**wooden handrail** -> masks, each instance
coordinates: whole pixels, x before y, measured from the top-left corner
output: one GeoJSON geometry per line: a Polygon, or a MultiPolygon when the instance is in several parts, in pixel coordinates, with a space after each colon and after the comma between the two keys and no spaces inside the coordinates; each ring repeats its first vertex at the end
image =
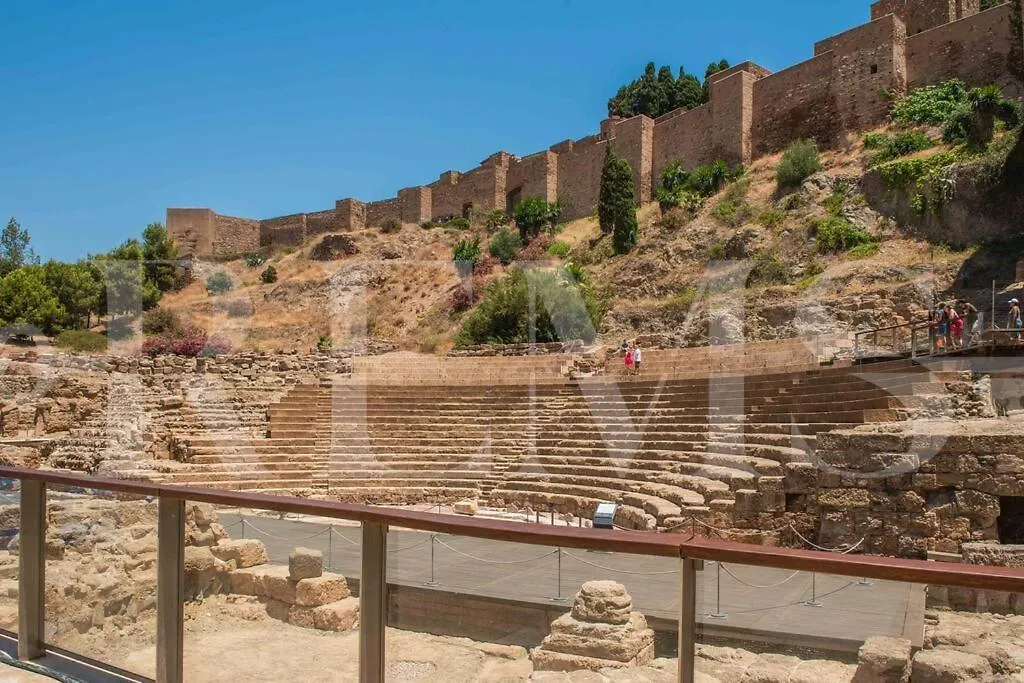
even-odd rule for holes
{"type": "Polygon", "coordinates": [[[166,497],[233,507],[251,508],[317,516],[516,543],[735,563],[867,578],[1024,593],[1024,569],[987,566],[800,550],[739,543],[686,534],[562,527],[450,515],[257,493],[222,490],[93,477],[71,473],[0,466],[0,477],[44,482],[62,486],[104,490],[137,496],[166,497]]]}
{"type": "Polygon", "coordinates": [[[682,555],[688,558],[864,578],[939,585],[988,590],[1024,593],[1024,569],[1015,568],[940,562],[867,555],[857,555],[753,545],[695,536],[690,536],[680,541],[682,555]]]}

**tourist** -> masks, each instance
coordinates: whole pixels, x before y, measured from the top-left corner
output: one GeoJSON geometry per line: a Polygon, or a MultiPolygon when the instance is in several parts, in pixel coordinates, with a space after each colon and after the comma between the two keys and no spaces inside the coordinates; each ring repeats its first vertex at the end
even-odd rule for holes
{"type": "Polygon", "coordinates": [[[937,311],[928,308],[928,327],[929,331],[930,353],[933,354],[937,351],[938,341],[938,318],[937,311]]]}
{"type": "Polygon", "coordinates": [[[969,333],[968,344],[976,344],[980,336],[980,321],[977,308],[972,304],[964,300],[959,300],[959,313],[964,322],[964,327],[969,333]]]}
{"type": "Polygon", "coordinates": [[[949,321],[949,326],[951,347],[957,349],[962,348],[963,344],[963,329],[964,321],[950,303],[946,307],[946,314],[949,321]]]}
{"type": "Polygon", "coordinates": [[[948,319],[945,313],[945,309],[942,304],[939,304],[935,311],[937,327],[936,336],[936,347],[939,352],[945,350],[946,344],[946,336],[948,332],[948,319]]]}
{"type": "Polygon", "coordinates": [[[619,353],[623,354],[627,352],[629,348],[628,340],[623,339],[618,349],[619,353]]]}
{"type": "Polygon", "coordinates": [[[625,364],[625,369],[626,375],[632,374],[634,360],[633,353],[631,349],[627,349],[624,360],[625,364]]]}
{"type": "Polygon", "coordinates": [[[639,375],[642,358],[642,353],[639,344],[634,344],[633,356],[634,374],[639,375]]]}
{"type": "MultiPolygon", "coordinates": [[[[1020,330],[1022,326],[1021,311],[1018,299],[1014,298],[1010,300],[1010,309],[1007,320],[1007,327],[1012,330],[1020,330]]],[[[1010,338],[1016,340],[1020,339],[1020,332],[1016,332],[1010,335],[1010,338]]]]}

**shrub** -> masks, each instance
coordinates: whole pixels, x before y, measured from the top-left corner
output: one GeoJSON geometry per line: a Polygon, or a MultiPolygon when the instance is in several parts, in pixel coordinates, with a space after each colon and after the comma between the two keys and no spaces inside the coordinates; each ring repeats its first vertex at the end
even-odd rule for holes
{"type": "Polygon", "coordinates": [[[749,203],[745,201],[735,201],[725,200],[716,205],[713,211],[713,215],[727,225],[734,227],[739,227],[748,221],[753,215],[753,210],[749,203]]]}
{"type": "Polygon", "coordinates": [[[757,285],[777,285],[788,284],[792,279],[792,273],[788,265],[781,260],[774,254],[768,254],[760,253],[755,258],[755,262],[748,276],[746,284],[748,288],[757,285]]]}
{"type": "Polygon", "coordinates": [[[267,259],[263,254],[256,253],[250,254],[246,257],[246,261],[247,267],[252,268],[256,268],[265,263],[267,259]]]}
{"type": "Polygon", "coordinates": [[[254,312],[254,308],[252,302],[246,299],[234,299],[226,303],[224,309],[228,316],[233,318],[246,317],[251,316],[254,312]]]}
{"type": "Polygon", "coordinates": [[[845,251],[860,245],[869,243],[873,241],[870,235],[864,230],[853,225],[843,218],[832,216],[821,221],[815,226],[814,233],[819,251],[826,252],[836,252],[845,251]]]}
{"type": "Polygon", "coordinates": [[[421,228],[426,229],[433,229],[439,227],[440,223],[430,220],[421,223],[421,228]]]}
{"type": "Polygon", "coordinates": [[[924,124],[939,125],[945,123],[956,109],[968,103],[969,91],[966,85],[961,81],[953,79],[939,85],[916,88],[892,107],[891,118],[895,121],[906,125],[913,124],[924,124]]]}
{"type": "Polygon", "coordinates": [[[782,225],[786,216],[785,212],[778,209],[770,208],[761,212],[757,219],[759,224],[770,230],[774,230],[782,225]]]}
{"type": "Polygon", "coordinates": [[[275,267],[272,265],[266,268],[261,274],[260,277],[261,281],[265,284],[271,284],[277,282],[278,278],[278,274],[275,267]]]}
{"type": "Polygon", "coordinates": [[[452,294],[451,299],[451,303],[452,309],[456,312],[462,312],[470,309],[480,299],[480,289],[475,282],[471,282],[468,286],[464,285],[458,286],[452,294]]]}
{"type": "Polygon", "coordinates": [[[568,243],[560,241],[555,241],[550,244],[547,249],[547,254],[560,258],[565,258],[569,253],[571,248],[568,243]]]}
{"type": "Polygon", "coordinates": [[[820,155],[816,144],[810,140],[798,140],[790,145],[785,151],[776,171],[776,179],[780,188],[794,188],[799,186],[810,176],[821,169],[820,155]]]}
{"type": "Polygon", "coordinates": [[[153,336],[144,339],[141,349],[142,354],[149,356],[163,355],[169,352],[171,342],[168,337],[158,336],[153,336]]]}
{"type": "Polygon", "coordinates": [[[507,215],[502,210],[495,209],[486,217],[486,225],[487,229],[493,231],[509,224],[512,222],[512,217],[507,215]]]}
{"type": "Polygon", "coordinates": [[[171,340],[169,348],[170,353],[190,357],[197,357],[202,353],[207,341],[207,333],[199,327],[191,327],[183,330],[178,335],[171,340]]]}
{"type": "Polygon", "coordinates": [[[561,214],[561,207],[558,202],[548,203],[543,197],[533,196],[524,199],[517,208],[515,214],[515,221],[519,230],[521,241],[526,242],[529,238],[537,236],[543,229],[554,225],[561,214]]]}
{"type": "Polygon", "coordinates": [[[225,271],[221,270],[209,275],[206,281],[206,289],[210,295],[218,295],[228,292],[232,287],[232,282],[230,276],[225,271]]]}
{"type": "Polygon", "coordinates": [[[444,224],[447,227],[459,230],[466,230],[470,229],[471,225],[470,221],[466,218],[460,216],[453,219],[444,224]]]}
{"type": "Polygon", "coordinates": [[[663,312],[674,322],[681,323],[685,322],[693,303],[696,298],[698,293],[696,288],[688,287],[674,294],[662,305],[663,312]]]}
{"type": "Polygon", "coordinates": [[[518,257],[520,261],[547,261],[548,249],[551,243],[550,236],[543,234],[534,238],[527,244],[521,250],[518,257]]]}
{"type": "Polygon", "coordinates": [[[601,317],[601,311],[590,287],[566,285],[565,280],[555,273],[548,271],[513,269],[509,277],[490,283],[481,302],[465,320],[456,340],[458,346],[489,343],[552,342],[573,339],[593,340],[601,317]]]}
{"type": "Polygon", "coordinates": [[[515,233],[506,228],[501,228],[492,239],[489,246],[489,253],[505,266],[512,262],[523,245],[521,238],[515,233]]]}
{"type": "Polygon", "coordinates": [[[579,264],[572,262],[567,262],[564,267],[564,271],[566,279],[573,284],[586,285],[589,283],[589,278],[584,268],[579,264]]]}
{"type": "Polygon", "coordinates": [[[860,244],[850,249],[849,254],[850,257],[858,259],[873,256],[878,253],[881,245],[877,242],[870,242],[866,243],[860,244]]]}
{"type": "Polygon", "coordinates": [[[472,271],[480,255],[480,241],[478,237],[473,239],[462,239],[453,247],[453,259],[459,272],[462,277],[468,276],[472,271]]]}
{"type": "Polygon", "coordinates": [[[316,349],[321,352],[326,352],[331,350],[333,345],[331,337],[327,336],[321,335],[318,339],[316,343],[316,349]]]}
{"type": "Polygon", "coordinates": [[[871,165],[882,163],[886,161],[933,147],[935,143],[929,136],[920,131],[904,131],[892,136],[881,133],[869,133],[864,136],[864,148],[878,151],[871,159],[871,165]]]}
{"type": "Polygon", "coordinates": [[[101,334],[89,331],[81,330],[67,330],[60,333],[56,338],[55,343],[58,347],[78,352],[91,352],[102,351],[106,349],[108,342],[107,337],[101,334]]]}
{"type": "Polygon", "coordinates": [[[393,218],[388,218],[383,221],[380,229],[382,233],[387,234],[395,233],[400,231],[402,226],[401,222],[397,219],[393,218]]]}
{"type": "Polygon", "coordinates": [[[709,246],[707,255],[708,259],[718,261],[725,260],[727,257],[727,241],[721,238],[716,240],[709,246]]]}
{"type": "Polygon", "coordinates": [[[702,197],[709,197],[717,193],[727,183],[743,174],[742,168],[735,171],[730,170],[728,164],[720,159],[712,163],[696,167],[689,175],[683,189],[702,197]]]}
{"type": "Polygon", "coordinates": [[[171,310],[160,308],[155,308],[143,313],[141,317],[141,329],[144,334],[149,335],[158,335],[172,332],[180,328],[180,321],[178,316],[171,310]]]}

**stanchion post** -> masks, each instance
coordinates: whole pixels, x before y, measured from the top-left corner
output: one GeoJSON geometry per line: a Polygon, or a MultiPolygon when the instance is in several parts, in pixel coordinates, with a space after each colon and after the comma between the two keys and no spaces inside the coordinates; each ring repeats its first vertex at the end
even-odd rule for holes
{"type": "Polygon", "coordinates": [[[568,599],[562,595],[562,550],[559,546],[556,551],[557,559],[557,592],[556,597],[550,599],[554,602],[564,602],[568,599]]]}
{"type": "Polygon", "coordinates": [[[244,539],[246,538],[245,533],[246,521],[245,517],[241,517],[241,538],[244,539]]]}
{"type": "Polygon", "coordinates": [[[385,636],[387,593],[386,572],[387,525],[380,523],[362,522],[362,547],[360,587],[360,626],[359,677],[360,683],[381,683],[385,678],[385,636]]]}
{"type": "Polygon", "coordinates": [[[44,654],[45,614],[45,544],[46,522],[46,482],[24,479],[21,484],[19,550],[19,586],[18,601],[19,605],[18,658],[25,661],[40,657],[44,654]]]}
{"type": "Polygon", "coordinates": [[[728,614],[722,613],[721,608],[721,567],[722,563],[719,560],[716,564],[716,609],[714,613],[707,615],[708,617],[718,619],[724,619],[728,617],[728,614]]]}
{"type": "Polygon", "coordinates": [[[333,524],[330,524],[328,528],[328,558],[327,565],[329,571],[332,567],[332,558],[333,536],[333,524]]]}
{"type": "Polygon", "coordinates": [[[438,585],[435,579],[435,554],[436,534],[431,533],[430,540],[430,576],[429,581],[424,584],[426,586],[434,587],[438,585]]]}
{"type": "Polygon", "coordinates": [[[812,572],[812,595],[810,600],[803,603],[805,606],[818,607],[824,606],[822,605],[824,604],[817,600],[816,591],[816,572],[812,572]]]}

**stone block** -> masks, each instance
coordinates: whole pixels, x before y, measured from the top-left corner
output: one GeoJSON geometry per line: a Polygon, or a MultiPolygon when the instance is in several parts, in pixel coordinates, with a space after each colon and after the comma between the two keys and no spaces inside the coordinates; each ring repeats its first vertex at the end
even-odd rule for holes
{"type": "Polygon", "coordinates": [[[906,683],[910,680],[912,643],[904,639],[885,637],[871,637],[859,648],[857,668],[853,683],[906,683]]]}
{"type": "Polygon", "coordinates": [[[317,607],[312,610],[315,629],[338,632],[351,630],[358,625],[359,617],[359,598],[347,597],[346,598],[317,607]]]}
{"type": "Polygon", "coordinates": [[[332,574],[325,574],[321,576],[300,580],[295,584],[294,604],[307,607],[315,607],[340,600],[349,597],[350,593],[344,576],[332,574]]]}
{"type": "Polygon", "coordinates": [[[458,514],[469,515],[475,515],[478,511],[478,504],[476,500],[467,499],[456,502],[453,506],[453,511],[458,514]]]}
{"type": "Polygon", "coordinates": [[[246,568],[266,564],[268,560],[266,549],[262,541],[255,539],[238,539],[234,540],[222,540],[216,545],[210,548],[214,556],[224,561],[234,560],[236,568],[246,568]]]}
{"type": "Polygon", "coordinates": [[[288,623],[303,628],[314,628],[314,615],[312,609],[305,607],[294,605],[288,609],[288,623]]]}
{"type": "Polygon", "coordinates": [[[304,579],[319,577],[323,574],[323,557],[321,551],[298,547],[292,551],[289,557],[289,578],[293,581],[298,581],[304,579]]]}
{"type": "Polygon", "coordinates": [[[958,681],[978,681],[991,679],[992,671],[988,661],[982,656],[956,650],[941,649],[921,650],[913,657],[911,680],[915,683],[954,683],[958,681]]]}
{"type": "Polygon", "coordinates": [[[287,622],[289,617],[289,612],[291,608],[291,605],[280,601],[269,599],[264,600],[266,612],[269,617],[280,621],[287,622]]]}
{"type": "Polygon", "coordinates": [[[625,624],[629,622],[631,606],[631,598],[622,585],[612,581],[592,581],[584,584],[575,599],[571,614],[574,619],[581,621],[614,624],[625,624]]]}

